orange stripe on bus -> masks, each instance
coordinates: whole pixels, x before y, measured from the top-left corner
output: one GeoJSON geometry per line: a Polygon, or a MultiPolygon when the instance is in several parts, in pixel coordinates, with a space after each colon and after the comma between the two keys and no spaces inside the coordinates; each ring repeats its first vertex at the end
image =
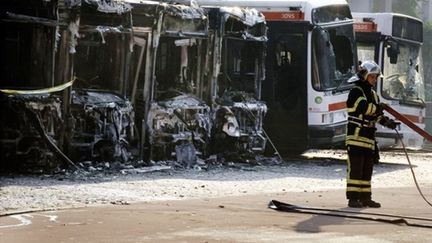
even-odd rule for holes
{"type": "Polygon", "coordinates": [[[332,111],[344,109],[346,108],[346,102],[341,102],[337,103],[329,104],[328,107],[329,111],[332,111]]]}
{"type": "Polygon", "coordinates": [[[388,106],[384,106],[384,109],[395,117],[409,127],[415,131],[427,140],[432,142],[432,135],[431,135],[427,132],[416,125],[408,118],[406,116],[402,115],[395,110],[391,108],[391,107],[387,105],[388,106]]]}
{"type": "Polygon", "coordinates": [[[415,123],[422,123],[424,122],[421,122],[419,116],[405,114],[401,114],[404,116],[409,120],[415,123]]]}
{"type": "Polygon", "coordinates": [[[276,21],[286,21],[299,20],[303,20],[304,18],[304,13],[300,11],[279,12],[267,12],[263,11],[262,13],[264,14],[266,20],[269,21],[271,20],[276,21]]]}
{"type": "MultiPolygon", "coordinates": [[[[328,107],[329,111],[332,111],[344,109],[346,108],[346,102],[341,102],[337,103],[329,104],[328,107]]],[[[409,120],[415,123],[424,123],[424,121],[421,121],[420,117],[418,116],[406,114],[401,114],[404,116],[409,120]]]]}
{"type": "Polygon", "coordinates": [[[357,32],[377,32],[377,26],[376,24],[371,22],[367,22],[357,23],[355,22],[353,26],[356,33],[357,32]]]}

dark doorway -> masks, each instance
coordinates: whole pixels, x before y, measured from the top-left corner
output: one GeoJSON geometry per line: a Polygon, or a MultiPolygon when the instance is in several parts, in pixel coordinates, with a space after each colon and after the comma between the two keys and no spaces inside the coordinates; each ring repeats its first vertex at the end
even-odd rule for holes
{"type": "MultiPolygon", "coordinates": [[[[265,118],[264,126],[269,136],[282,156],[286,156],[290,154],[302,152],[307,148],[308,139],[307,98],[307,29],[305,25],[301,23],[273,22],[268,23],[269,29],[269,38],[266,65],[266,80],[263,85],[263,98],[267,103],[269,110],[265,118]]],[[[267,151],[273,151],[273,148],[267,148],[267,151]]]]}

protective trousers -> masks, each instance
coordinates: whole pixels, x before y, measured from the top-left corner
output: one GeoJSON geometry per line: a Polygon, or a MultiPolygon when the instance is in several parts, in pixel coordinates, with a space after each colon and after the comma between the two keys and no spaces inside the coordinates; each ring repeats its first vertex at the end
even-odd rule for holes
{"type": "Polygon", "coordinates": [[[374,151],[370,149],[353,146],[348,146],[347,149],[348,153],[347,178],[347,182],[346,195],[347,199],[362,200],[371,199],[371,180],[374,162],[374,151]]]}

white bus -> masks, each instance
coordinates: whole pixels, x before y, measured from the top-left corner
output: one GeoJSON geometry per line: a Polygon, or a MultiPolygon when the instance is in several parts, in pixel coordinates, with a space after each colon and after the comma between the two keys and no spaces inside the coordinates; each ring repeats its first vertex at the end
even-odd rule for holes
{"type": "Polygon", "coordinates": [[[268,28],[268,36],[266,64],[266,79],[263,83],[262,90],[262,98],[267,104],[269,109],[264,122],[264,127],[279,151],[283,155],[304,150],[309,147],[324,146],[330,146],[344,142],[346,122],[346,100],[350,85],[345,81],[356,72],[357,60],[352,17],[347,1],[339,0],[320,1],[316,0],[274,0],[270,1],[262,0],[197,0],[198,4],[202,6],[237,6],[254,8],[262,12],[265,16],[268,28]]]}
{"type": "MultiPolygon", "coordinates": [[[[378,83],[377,89],[377,93],[380,97],[381,102],[386,103],[420,127],[424,129],[425,125],[424,119],[425,117],[425,87],[423,75],[423,66],[421,52],[421,48],[423,41],[423,24],[421,20],[410,16],[393,13],[353,13],[355,20],[355,28],[359,60],[375,60],[382,68],[384,77],[382,81],[378,83]]],[[[405,125],[401,124],[398,129],[402,136],[402,140],[406,146],[417,150],[423,146],[424,138],[405,125]]],[[[401,145],[397,134],[393,131],[382,127],[378,127],[377,134],[377,140],[380,148],[397,147],[401,145]]]]}

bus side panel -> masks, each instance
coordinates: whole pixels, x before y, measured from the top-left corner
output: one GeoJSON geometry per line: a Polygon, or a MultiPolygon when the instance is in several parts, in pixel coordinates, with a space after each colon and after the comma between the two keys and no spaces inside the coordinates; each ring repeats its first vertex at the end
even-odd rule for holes
{"type": "MultiPolygon", "coordinates": [[[[282,156],[302,152],[307,149],[308,139],[307,98],[307,25],[303,23],[282,22],[276,21],[274,22],[268,22],[269,30],[269,35],[268,48],[266,60],[266,79],[263,84],[262,95],[263,99],[267,102],[269,109],[265,119],[264,126],[269,136],[282,156]]],[[[268,153],[275,150],[272,148],[267,148],[268,153]]]]}

